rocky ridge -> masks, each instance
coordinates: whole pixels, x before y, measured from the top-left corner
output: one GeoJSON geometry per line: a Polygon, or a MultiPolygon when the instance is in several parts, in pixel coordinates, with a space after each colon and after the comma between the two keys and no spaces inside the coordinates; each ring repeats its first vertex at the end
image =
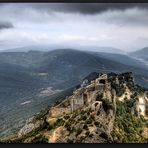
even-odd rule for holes
{"type": "Polygon", "coordinates": [[[82,83],[78,89],[74,90],[73,95],[66,97],[64,101],[63,101],[57,105],[52,107],[43,115],[38,116],[30,121],[19,131],[18,136],[13,139],[7,141],[11,142],[22,143],[67,143],[104,143],[121,142],[119,143],[128,142],[148,142],[148,136],[146,132],[148,128],[147,126],[148,116],[148,91],[145,89],[135,84],[133,75],[130,71],[126,73],[120,74],[111,73],[105,74],[97,74],[90,80],[88,76],[82,83]],[[139,123],[131,133],[137,132],[137,136],[135,139],[131,139],[131,141],[126,141],[130,133],[128,135],[125,127],[127,126],[128,122],[121,126],[119,125],[124,123],[123,118],[131,120],[131,123],[128,123],[132,126],[139,123]]]}

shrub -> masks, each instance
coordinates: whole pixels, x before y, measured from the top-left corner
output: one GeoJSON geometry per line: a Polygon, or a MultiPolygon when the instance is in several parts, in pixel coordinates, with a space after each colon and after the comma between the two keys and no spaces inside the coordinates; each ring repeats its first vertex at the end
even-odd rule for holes
{"type": "Polygon", "coordinates": [[[66,122],[65,125],[66,128],[70,127],[70,123],[68,122],[66,122]]]}
{"type": "Polygon", "coordinates": [[[87,119],[85,123],[87,124],[91,124],[92,122],[92,118],[88,118],[90,119],[87,119]]]}
{"type": "Polygon", "coordinates": [[[70,118],[70,116],[69,115],[65,115],[64,118],[65,120],[66,118],[66,120],[70,118]]]}
{"type": "Polygon", "coordinates": [[[105,98],[101,100],[102,102],[103,108],[105,112],[106,112],[111,109],[113,109],[113,105],[105,98]]]}
{"type": "Polygon", "coordinates": [[[54,128],[54,126],[49,124],[48,124],[46,128],[46,129],[50,130],[54,128]]]}
{"type": "Polygon", "coordinates": [[[100,123],[97,121],[95,121],[94,124],[98,127],[100,127],[100,123]]]}
{"type": "Polygon", "coordinates": [[[93,135],[94,134],[89,134],[89,138],[90,136],[92,139],[93,135]]]}
{"type": "Polygon", "coordinates": [[[76,132],[76,136],[79,136],[77,135],[81,134],[82,130],[81,128],[78,128],[76,132]]]}
{"type": "Polygon", "coordinates": [[[70,126],[67,126],[67,129],[70,133],[72,130],[70,126]]]}
{"type": "Polygon", "coordinates": [[[88,126],[86,124],[85,126],[84,124],[83,129],[88,130],[88,126]]]}
{"type": "Polygon", "coordinates": [[[59,126],[64,125],[65,121],[61,118],[58,118],[55,124],[57,126],[59,126]]]}
{"type": "Polygon", "coordinates": [[[102,138],[107,140],[108,139],[108,135],[107,134],[103,132],[104,133],[102,133],[98,136],[102,137],[102,138]]]}
{"type": "Polygon", "coordinates": [[[121,96],[122,96],[125,91],[124,88],[124,86],[115,85],[117,86],[115,86],[116,94],[116,95],[120,97],[121,96]]]}
{"type": "Polygon", "coordinates": [[[83,122],[84,121],[87,119],[86,115],[83,115],[82,118],[83,122]]]}
{"type": "Polygon", "coordinates": [[[85,136],[81,136],[80,139],[81,144],[82,142],[85,138],[85,136]]]}
{"type": "Polygon", "coordinates": [[[48,143],[48,139],[44,137],[40,136],[41,137],[38,137],[34,139],[33,139],[32,143],[48,143]]]}
{"type": "Polygon", "coordinates": [[[84,134],[87,136],[89,136],[90,132],[88,131],[84,134]]]}
{"type": "Polygon", "coordinates": [[[87,115],[90,115],[90,112],[87,112],[87,115]]]}
{"type": "Polygon", "coordinates": [[[69,139],[68,138],[67,143],[73,143],[73,140],[69,139]]]}

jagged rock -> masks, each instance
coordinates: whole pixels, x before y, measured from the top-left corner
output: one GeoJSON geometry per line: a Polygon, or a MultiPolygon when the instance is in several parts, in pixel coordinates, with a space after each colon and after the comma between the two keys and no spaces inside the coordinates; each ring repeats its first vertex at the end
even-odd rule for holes
{"type": "Polygon", "coordinates": [[[55,124],[57,120],[57,118],[50,118],[50,117],[46,119],[46,123],[47,122],[50,124],[48,125],[52,125],[51,126],[55,124]]]}
{"type": "Polygon", "coordinates": [[[35,123],[27,123],[18,133],[18,137],[21,137],[29,133],[38,128],[42,125],[43,125],[44,122],[42,121],[38,121],[35,123]]]}
{"type": "Polygon", "coordinates": [[[26,124],[31,123],[33,121],[34,117],[32,117],[26,120],[26,124]]]}

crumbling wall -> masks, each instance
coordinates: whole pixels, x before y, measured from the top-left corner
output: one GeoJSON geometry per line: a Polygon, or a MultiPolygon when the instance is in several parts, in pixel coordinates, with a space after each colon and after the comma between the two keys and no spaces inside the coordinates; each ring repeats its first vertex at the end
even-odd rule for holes
{"type": "Polygon", "coordinates": [[[78,109],[79,108],[81,108],[84,104],[83,94],[79,94],[81,95],[73,95],[73,96],[71,100],[71,110],[74,111],[78,109]]]}

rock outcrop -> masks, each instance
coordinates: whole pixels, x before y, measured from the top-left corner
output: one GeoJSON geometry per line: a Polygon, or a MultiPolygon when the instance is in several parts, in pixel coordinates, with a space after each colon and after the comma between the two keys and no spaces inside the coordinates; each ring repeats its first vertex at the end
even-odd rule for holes
{"type": "Polygon", "coordinates": [[[28,134],[29,133],[37,129],[41,126],[42,126],[44,122],[42,121],[38,121],[34,123],[30,122],[25,125],[18,133],[18,137],[21,137],[28,134]]]}

